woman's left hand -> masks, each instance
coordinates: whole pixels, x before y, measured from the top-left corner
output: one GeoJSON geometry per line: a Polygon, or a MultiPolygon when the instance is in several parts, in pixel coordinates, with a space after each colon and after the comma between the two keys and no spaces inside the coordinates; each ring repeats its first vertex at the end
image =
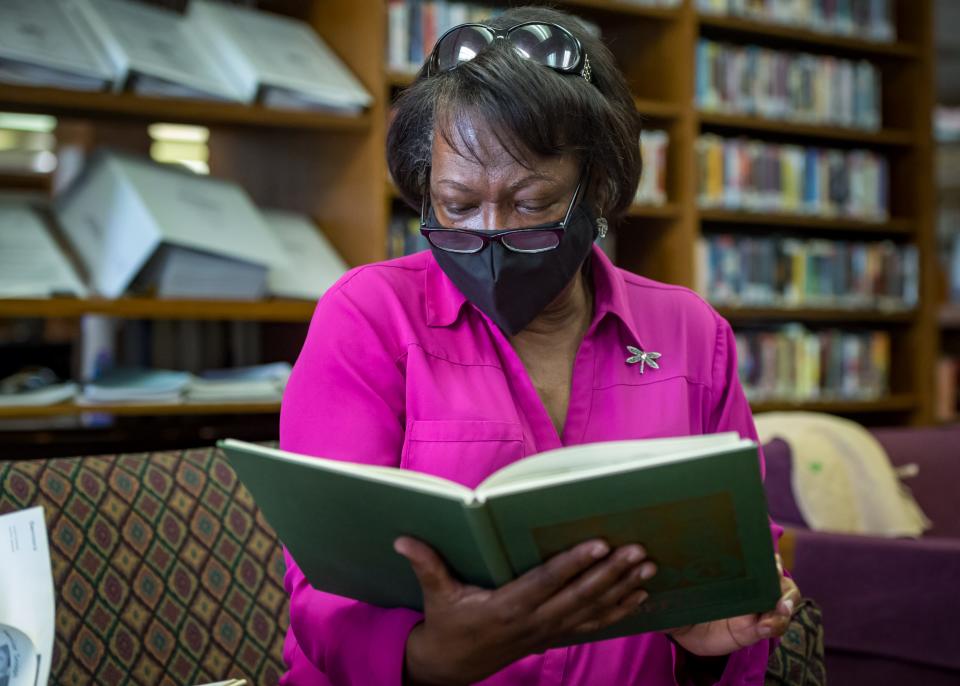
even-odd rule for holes
{"type": "Polygon", "coordinates": [[[779,559],[777,563],[780,574],[781,597],[775,609],[766,613],[745,615],[677,628],[665,631],[681,646],[690,653],[701,656],[719,656],[726,655],[764,640],[781,636],[785,633],[791,617],[801,599],[800,591],[792,579],[784,576],[779,559]]]}

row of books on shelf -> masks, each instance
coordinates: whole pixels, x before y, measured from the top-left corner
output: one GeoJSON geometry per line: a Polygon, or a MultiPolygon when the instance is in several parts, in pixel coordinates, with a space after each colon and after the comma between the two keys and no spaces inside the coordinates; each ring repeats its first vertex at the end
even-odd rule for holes
{"type": "Polygon", "coordinates": [[[373,99],[342,61],[305,22],[280,15],[208,0],[190,0],[186,14],[130,0],[17,0],[0,3],[0,82],[93,91],[130,89],[144,95],[208,99],[246,103],[258,101],[270,107],[358,112],[370,104],[373,99]]]}
{"type": "Polygon", "coordinates": [[[49,369],[41,367],[29,368],[0,380],[0,408],[49,406],[70,401],[95,410],[97,406],[125,404],[181,404],[275,403],[280,401],[291,370],[289,363],[273,363],[249,367],[209,370],[197,375],[183,371],[143,368],[120,368],[109,371],[87,383],[59,380],[49,369]]]}
{"type": "Polygon", "coordinates": [[[390,69],[405,73],[414,72],[420,68],[438,38],[449,29],[462,23],[481,23],[498,12],[488,6],[461,2],[448,2],[441,0],[388,0],[388,65],[390,69]]]}
{"type": "Polygon", "coordinates": [[[831,329],[815,332],[795,323],[776,330],[764,331],[741,331],[736,336],[740,380],[750,401],[801,401],[874,400],[889,394],[890,387],[891,343],[889,334],[881,331],[860,332],[831,329]]]}
{"type": "Polygon", "coordinates": [[[745,138],[730,138],[705,133],[696,142],[698,178],[698,201],[701,207],[752,211],[809,214],[824,217],[841,217],[871,221],[883,221],[888,218],[889,168],[886,158],[869,150],[845,150],[771,143],[745,138]]]}
{"type": "Polygon", "coordinates": [[[879,70],[869,62],[848,60],[833,57],[766,49],[753,45],[743,46],[726,44],[702,39],[697,44],[696,97],[698,105],[703,111],[755,115],[804,123],[836,125],[871,130],[879,129],[881,123],[881,78],[879,70]]]}
{"type": "Polygon", "coordinates": [[[697,252],[698,291],[717,306],[788,307],[899,310],[911,309],[917,305],[919,283],[919,261],[916,245],[898,245],[888,241],[862,242],[776,237],[762,237],[722,234],[699,238],[697,252]]]}
{"type": "Polygon", "coordinates": [[[315,300],[347,270],[346,264],[312,221],[303,214],[258,208],[239,185],[133,156],[102,151],[93,156],[84,170],[53,202],[50,213],[23,201],[0,201],[0,298],[25,298],[61,295],[118,297],[128,293],[142,293],[168,298],[260,299],[268,295],[315,300]]]}
{"type": "Polygon", "coordinates": [[[893,12],[895,0],[697,0],[697,9],[704,13],[727,15],[780,24],[826,33],[857,37],[882,42],[890,42],[897,38],[893,12]]]}

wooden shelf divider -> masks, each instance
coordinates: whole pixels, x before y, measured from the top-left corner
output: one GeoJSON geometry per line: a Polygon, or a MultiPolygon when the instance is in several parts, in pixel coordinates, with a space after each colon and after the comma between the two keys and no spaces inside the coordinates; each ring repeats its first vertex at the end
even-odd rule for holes
{"type": "Polygon", "coordinates": [[[841,308],[818,308],[812,307],[792,308],[786,307],[782,308],[770,307],[769,308],[720,306],[716,309],[724,318],[738,323],[751,322],[766,322],[795,321],[825,323],[847,323],[881,325],[891,325],[908,324],[915,320],[917,313],[911,310],[884,310],[841,308]]]}
{"type": "Polygon", "coordinates": [[[727,225],[740,225],[765,226],[773,228],[783,227],[792,229],[833,230],[845,232],[861,232],[871,234],[900,235],[910,235],[913,231],[913,223],[907,218],[894,218],[879,222],[875,222],[838,217],[822,217],[811,215],[721,210],[723,209],[699,209],[700,222],[727,225]]]}
{"type": "Polygon", "coordinates": [[[270,414],[279,412],[280,403],[211,403],[197,404],[191,403],[115,404],[81,405],[74,402],[67,402],[53,405],[34,407],[0,407],[0,419],[12,419],[87,414],[102,414],[130,416],[177,415],[220,414],[270,414]]]}
{"type": "Polygon", "coordinates": [[[647,98],[634,97],[636,107],[640,114],[646,118],[657,120],[672,120],[677,118],[681,115],[683,108],[677,104],[669,102],[647,98]]]}
{"type": "Polygon", "coordinates": [[[912,146],[916,140],[912,131],[897,129],[882,129],[875,131],[836,126],[800,123],[777,119],[764,118],[756,116],[699,111],[697,115],[702,129],[733,129],[746,134],[775,134],[779,136],[789,136],[874,146],[899,147],[912,146]]]}
{"type": "Polygon", "coordinates": [[[679,215],[679,209],[676,204],[670,203],[666,203],[661,205],[645,204],[633,204],[628,211],[628,216],[639,218],[664,219],[673,219],[679,215]]]}
{"type": "Polygon", "coordinates": [[[856,54],[865,57],[892,57],[908,59],[918,58],[920,51],[918,46],[901,41],[887,42],[874,41],[830,33],[822,32],[781,24],[738,17],[700,13],[697,18],[700,29],[768,43],[772,41],[803,47],[850,55],[856,54]]]}
{"type": "Polygon", "coordinates": [[[798,410],[820,412],[847,414],[874,413],[883,412],[912,412],[917,406],[917,398],[911,394],[892,394],[887,396],[873,400],[825,400],[795,401],[786,399],[782,400],[751,401],[751,407],[754,413],[765,412],[798,410]]]}
{"type": "Polygon", "coordinates": [[[316,304],[312,301],[278,299],[255,301],[223,300],[190,300],[125,297],[117,299],[84,298],[64,298],[45,299],[0,299],[0,318],[73,318],[88,314],[96,314],[129,319],[168,319],[235,320],[285,322],[309,322],[316,304]]]}
{"type": "Polygon", "coordinates": [[[677,20],[680,15],[680,7],[661,7],[628,0],[559,0],[558,4],[562,6],[568,11],[576,13],[580,9],[596,10],[628,16],[632,18],[642,18],[660,21],[677,20]]]}
{"type": "Polygon", "coordinates": [[[249,105],[238,103],[175,98],[150,97],[129,93],[91,92],[23,86],[4,85],[0,93],[0,110],[46,113],[74,117],[134,119],[148,121],[186,122],[197,124],[216,124],[287,129],[302,129],[344,132],[368,130],[371,123],[370,114],[354,115],[268,108],[261,105],[249,105]]]}

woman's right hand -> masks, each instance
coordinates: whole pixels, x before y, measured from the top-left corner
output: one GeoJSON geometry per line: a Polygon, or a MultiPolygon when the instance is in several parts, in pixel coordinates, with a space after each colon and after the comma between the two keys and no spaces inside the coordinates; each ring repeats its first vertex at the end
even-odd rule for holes
{"type": "Polygon", "coordinates": [[[641,586],[657,572],[654,563],[648,560],[642,545],[626,545],[611,552],[607,544],[599,540],[588,541],[558,555],[497,590],[489,590],[461,583],[451,576],[442,559],[429,546],[413,538],[401,537],[394,544],[396,551],[408,559],[420,583],[424,602],[424,620],[411,631],[406,645],[405,662],[406,682],[413,684],[460,685],[479,681],[526,655],[544,651],[579,634],[592,632],[617,622],[634,612],[648,596],[641,586]]]}

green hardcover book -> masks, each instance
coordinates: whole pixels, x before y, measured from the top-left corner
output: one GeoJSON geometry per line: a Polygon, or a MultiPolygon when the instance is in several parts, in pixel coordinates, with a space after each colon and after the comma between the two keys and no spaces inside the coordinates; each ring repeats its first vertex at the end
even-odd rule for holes
{"type": "Polygon", "coordinates": [[[651,597],[629,618],[582,640],[598,640],[774,609],[780,591],[755,443],[728,433],[703,436],[600,443],[573,446],[535,455],[501,469],[473,490],[447,480],[413,471],[304,456],[233,440],[218,444],[314,588],[386,607],[423,608],[419,585],[407,561],[392,549],[397,536],[410,535],[434,546],[461,581],[489,588],[501,586],[556,554],[586,540],[600,537],[614,547],[630,543],[643,543],[659,571],[646,587],[651,597]]]}

